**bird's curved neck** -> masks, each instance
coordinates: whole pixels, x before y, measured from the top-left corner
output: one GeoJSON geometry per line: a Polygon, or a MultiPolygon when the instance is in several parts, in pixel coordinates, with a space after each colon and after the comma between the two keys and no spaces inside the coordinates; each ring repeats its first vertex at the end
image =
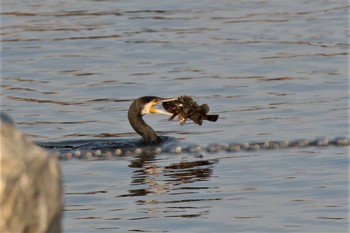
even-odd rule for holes
{"type": "Polygon", "coordinates": [[[153,129],[143,120],[142,115],[138,115],[137,117],[130,119],[129,120],[131,125],[135,131],[143,137],[144,141],[144,143],[148,145],[151,144],[157,143],[159,140],[159,138],[153,129]]]}

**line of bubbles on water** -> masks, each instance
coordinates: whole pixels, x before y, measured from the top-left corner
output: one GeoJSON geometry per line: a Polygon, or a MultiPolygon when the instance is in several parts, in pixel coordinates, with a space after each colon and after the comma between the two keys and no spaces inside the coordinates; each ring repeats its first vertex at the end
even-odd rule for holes
{"type": "Polygon", "coordinates": [[[286,140],[282,141],[258,142],[238,144],[240,143],[222,144],[212,144],[206,147],[203,147],[199,145],[193,145],[185,147],[175,146],[168,148],[163,148],[155,146],[126,149],[116,148],[114,151],[109,149],[107,150],[101,149],[82,151],[84,150],[74,150],[70,152],[61,153],[58,151],[54,152],[58,159],[63,160],[69,160],[74,158],[81,159],[109,159],[115,157],[130,156],[154,155],[163,153],[174,154],[188,153],[193,154],[199,154],[204,152],[211,153],[217,153],[222,152],[233,153],[243,151],[253,151],[294,148],[313,147],[339,146],[341,147],[350,146],[350,142],[348,138],[344,137],[340,137],[330,140],[326,138],[315,139],[310,141],[305,139],[290,141],[286,140]]]}

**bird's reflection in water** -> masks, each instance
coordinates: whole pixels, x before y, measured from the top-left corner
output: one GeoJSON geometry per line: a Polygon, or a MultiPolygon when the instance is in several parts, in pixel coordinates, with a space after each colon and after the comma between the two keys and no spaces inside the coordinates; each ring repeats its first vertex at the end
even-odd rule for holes
{"type": "Polygon", "coordinates": [[[213,173],[213,169],[218,160],[207,160],[192,157],[191,161],[182,159],[178,162],[163,165],[163,160],[158,158],[153,154],[146,154],[139,157],[132,161],[129,166],[135,169],[132,177],[131,186],[141,187],[128,190],[127,194],[116,196],[116,198],[132,197],[136,197],[135,201],[141,214],[147,214],[144,218],[153,218],[159,215],[169,217],[178,217],[187,218],[198,217],[209,214],[210,205],[208,207],[208,201],[215,201],[221,198],[212,198],[200,195],[201,190],[213,189],[217,187],[208,187],[205,185],[194,185],[194,183],[209,180],[213,173]],[[176,198],[177,195],[182,198],[176,198]],[[154,216],[155,212],[158,215],[154,216]],[[172,196],[171,199],[167,197],[172,196]]]}
{"type": "MultiPolygon", "coordinates": [[[[149,194],[162,194],[181,189],[179,186],[185,184],[208,180],[213,173],[213,165],[219,160],[207,160],[199,159],[201,160],[188,161],[183,159],[179,162],[166,165],[160,165],[158,164],[154,154],[149,153],[140,156],[131,162],[130,167],[134,168],[132,179],[132,185],[136,185],[149,186],[141,189],[132,189],[128,191],[130,193],[120,196],[145,196],[149,194]]],[[[189,187],[185,189],[190,189],[189,187]]]]}

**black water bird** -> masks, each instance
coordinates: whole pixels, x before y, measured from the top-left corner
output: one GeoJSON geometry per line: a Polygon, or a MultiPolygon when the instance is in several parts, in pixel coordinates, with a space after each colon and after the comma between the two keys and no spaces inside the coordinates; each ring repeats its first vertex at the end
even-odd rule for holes
{"type": "Polygon", "coordinates": [[[160,139],[152,128],[144,121],[142,117],[146,114],[154,114],[159,113],[157,114],[173,115],[166,111],[153,108],[156,104],[176,100],[177,98],[166,99],[154,96],[144,96],[134,100],[130,107],[128,111],[128,119],[130,124],[135,131],[142,136],[144,140],[144,144],[149,145],[159,143],[160,139]]]}

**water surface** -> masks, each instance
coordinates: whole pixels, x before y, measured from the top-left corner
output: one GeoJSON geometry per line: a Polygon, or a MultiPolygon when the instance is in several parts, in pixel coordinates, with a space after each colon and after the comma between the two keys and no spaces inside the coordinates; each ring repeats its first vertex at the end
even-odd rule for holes
{"type": "MultiPolygon", "coordinates": [[[[165,116],[145,116],[146,121],[162,135],[172,136],[183,142],[205,146],[214,143],[290,140],[305,138],[348,136],[347,22],[348,4],[346,0],[292,1],[179,1],[173,2],[155,1],[51,1],[30,0],[2,2],[2,36],[1,109],[9,113],[20,129],[37,141],[45,141],[134,138],[139,137],[127,123],[127,110],[132,100],[140,96],[151,95],[170,97],[186,94],[194,97],[200,104],[206,103],[221,117],[217,123],[205,122],[202,127],[189,123],[182,127],[175,121],[169,122],[165,116]]],[[[212,154],[204,152],[200,155],[188,153],[177,155],[163,153],[150,158],[125,157],[102,161],[67,161],[61,163],[65,187],[64,232],[121,232],[130,231],[153,232],[236,232],[253,231],[278,232],[347,232],[348,225],[348,149],[343,147],[311,147],[282,150],[212,154]],[[184,161],[193,162],[187,167],[178,166],[184,161]]]]}

